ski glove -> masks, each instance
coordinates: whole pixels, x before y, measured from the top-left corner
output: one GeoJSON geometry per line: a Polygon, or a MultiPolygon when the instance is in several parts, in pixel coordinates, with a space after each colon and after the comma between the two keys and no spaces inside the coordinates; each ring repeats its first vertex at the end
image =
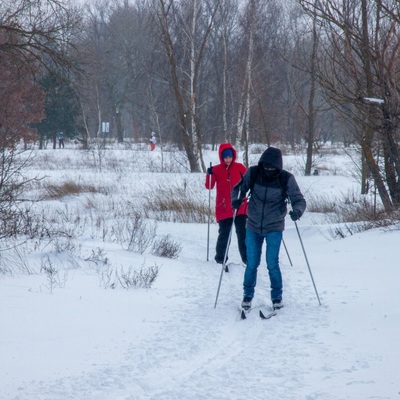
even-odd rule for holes
{"type": "Polygon", "coordinates": [[[212,166],[207,169],[207,173],[208,175],[212,175],[213,173],[213,167],[212,166]]]}
{"type": "Polygon", "coordinates": [[[237,209],[239,209],[242,203],[242,200],[240,199],[233,199],[231,203],[232,203],[232,208],[237,209]]]}
{"type": "Polygon", "coordinates": [[[298,210],[293,210],[289,212],[290,218],[293,220],[291,221],[296,221],[300,218],[301,214],[302,213],[298,210]]]}

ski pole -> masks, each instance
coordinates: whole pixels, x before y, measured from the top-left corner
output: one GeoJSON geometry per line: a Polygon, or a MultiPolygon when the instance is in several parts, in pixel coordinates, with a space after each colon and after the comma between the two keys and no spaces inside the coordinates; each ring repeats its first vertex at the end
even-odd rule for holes
{"type": "MultiPolygon", "coordinates": [[[[222,279],[223,273],[225,269],[228,252],[231,241],[232,234],[233,228],[234,225],[237,212],[238,209],[235,209],[233,215],[233,219],[226,248],[220,276],[219,283],[216,296],[214,307],[214,309],[216,308],[220,290],[222,279]]],[[[240,199],[241,191],[239,188],[237,199],[240,199]]]]}
{"type": "Polygon", "coordinates": [[[285,243],[284,239],[282,237],[282,242],[283,244],[287,255],[291,266],[293,266],[288,250],[285,243]]]}
{"type": "MultiPolygon", "coordinates": [[[[208,213],[208,223],[207,242],[207,263],[209,260],[209,251],[210,233],[210,225],[211,207],[211,175],[209,175],[209,194],[208,213]]],[[[210,161],[210,168],[212,168],[212,164],[210,161]]]]}
{"type": "MultiPolygon", "coordinates": [[[[214,309],[216,308],[220,290],[222,279],[223,274],[226,267],[226,262],[229,248],[231,241],[232,233],[235,220],[237,211],[237,209],[234,210],[232,225],[230,231],[228,240],[226,248],[220,276],[219,283],[216,296],[214,307],[214,309]]],[[[240,196],[240,192],[239,190],[239,194],[238,198],[240,196]]]]}
{"type": "Polygon", "coordinates": [[[321,302],[318,293],[313,276],[311,270],[308,260],[303,243],[296,221],[294,221],[295,225],[299,238],[302,248],[305,258],[308,268],[310,275],[314,288],[319,304],[320,306],[321,304],[321,302]]]}

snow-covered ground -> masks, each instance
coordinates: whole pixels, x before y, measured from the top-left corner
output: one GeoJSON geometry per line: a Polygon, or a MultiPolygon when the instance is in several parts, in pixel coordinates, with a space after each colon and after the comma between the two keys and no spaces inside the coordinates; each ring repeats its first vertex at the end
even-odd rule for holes
{"type": "MultiPolygon", "coordinates": [[[[15,273],[0,276],[0,399],[5,400],[263,400],[332,400],[400,399],[399,358],[400,308],[398,254],[400,231],[371,230],[338,240],[331,240],[328,227],[322,216],[306,212],[298,225],[321,301],[319,306],[294,223],[287,217],[284,239],[292,265],[283,247],[281,253],[285,307],[271,320],[261,321],[254,309],[245,321],[239,318],[239,306],[242,296],[243,266],[232,263],[229,273],[224,273],[216,310],[214,304],[221,270],[214,262],[207,261],[207,224],[159,222],[157,234],[168,234],[183,246],[178,259],[159,258],[148,252],[138,254],[89,234],[80,236],[77,245],[82,258],[100,248],[114,266],[144,265],[160,267],[158,278],[150,289],[104,289],[98,268],[71,264],[71,255],[60,251],[55,257],[65,274],[61,285],[50,292],[48,276],[39,270],[39,259],[49,255],[49,247],[23,254],[34,274],[15,273]]],[[[204,174],[148,173],[136,162],[123,169],[92,171],[76,167],[78,154],[72,149],[46,151],[47,157],[68,158],[70,169],[60,160],[61,170],[39,170],[51,180],[88,180],[95,184],[114,185],[112,189],[136,199],[145,190],[150,194],[159,183],[184,181],[203,187],[204,174]]],[[[319,176],[296,176],[305,196],[325,195],[332,196],[357,187],[348,158],[336,156],[326,160],[319,176]]],[[[264,261],[260,267],[254,305],[266,309],[270,307],[268,278],[264,261]]],[[[81,207],[82,198],[72,196],[52,202],[70,209],[81,207]]],[[[284,166],[295,172],[301,162],[296,156],[284,157],[284,166]]],[[[213,256],[218,226],[213,222],[210,229],[210,260],[213,256]]],[[[240,261],[235,238],[230,249],[230,261],[240,261]]],[[[205,154],[206,164],[217,161],[216,151],[205,154]]],[[[153,157],[156,164],[159,154],[146,152],[135,157],[153,157]]],[[[204,188],[204,199],[208,200],[208,193],[204,188]]]]}

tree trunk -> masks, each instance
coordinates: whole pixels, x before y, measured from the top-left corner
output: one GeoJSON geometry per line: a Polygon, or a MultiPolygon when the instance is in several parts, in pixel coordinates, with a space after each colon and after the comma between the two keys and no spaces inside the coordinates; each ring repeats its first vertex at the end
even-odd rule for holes
{"type": "Polygon", "coordinates": [[[118,105],[115,112],[116,127],[117,131],[117,139],[118,143],[123,143],[124,141],[122,123],[122,119],[120,109],[118,105]]]}
{"type": "Polygon", "coordinates": [[[400,164],[398,147],[395,141],[395,133],[390,114],[386,109],[386,105],[384,103],[382,110],[384,118],[383,131],[383,138],[382,138],[384,158],[386,180],[391,198],[393,204],[397,206],[400,204],[400,184],[397,177],[400,176],[400,164]]]}
{"type": "Polygon", "coordinates": [[[310,91],[308,105],[308,125],[307,148],[307,152],[305,170],[305,175],[310,177],[312,168],[313,154],[313,148],[316,134],[315,133],[315,121],[316,115],[314,107],[314,102],[316,91],[316,66],[317,60],[318,40],[319,40],[317,31],[316,22],[316,17],[313,17],[312,47],[310,77],[310,91]]]}
{"type": "Polygon", "coordinates": [[[242,143],[246,142],[244,135],[246,124],[246,118],[250,118],[248,114],[250,101],[251,74],[254,46],[254,39],[252,29],[254,28],[250,27],[249,34],[249,42],[244,78],[242,96],[242,100],[240,104],[238,115],[237,129],[236,146],[237,149],[240,149],[242,143]]]}
{"type": "Polygon", "coordinates": [[[206,169],[202,153],[202,140],[197,113],[197,100],[196,96],[197,78],[198,71],[197,70],[196,60],[198,59],[196,53],[196,33],[197,17],[196,19],[197,12],[198,0],[193,0],[193,9],[191,29],[191,39],[190,44],[191,48],[190,55],[191,53],[190,62],[190,100],[189,98],[190,110],[191,134],[193,143],[193,147],[199,167],[203,172],[206,169]]]}
{"type": "Polygon", "coordinates": [[[369,145],[363,142],[362,145],[362,149],[364,153],[366,162],[370,171],[372,175],[377,188],[384,207],[385,211],[389,213],[392,209],[392,203],[389,195],[387,191],[379,170],[379,166],[377,165],[370,147],[369,145]]]}
{"type": "Polygon", "coordinates": [[[223,31],[223,45],[224,57],[223,61],[222,82],[222,112],[223,128],[223,132],[225,141],[230,141],[227,134],[228,130],[227,117],[227,71],[228,59],[226,37],[226,31],[225,33],[226,28],[224,26],[223,31]]]}

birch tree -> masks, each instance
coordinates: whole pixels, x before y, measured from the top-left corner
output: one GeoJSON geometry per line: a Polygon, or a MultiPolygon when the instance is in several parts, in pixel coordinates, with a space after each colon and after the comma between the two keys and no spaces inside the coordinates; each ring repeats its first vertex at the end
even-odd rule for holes
{"type": "Polygon", "coordinates": [[[236,148],[240,150],[242,143],[245,148],[244,163],[248,167],[248,155],[249,133],[250,128],[249,126],[251,99],[250,91],[252,84],[252,72],[254,53],[254,37],[261,12],[260,5],[258,0],[249,0],[245,11],[244,20],[244,31],[246,39],[246,45],[247,51],[244,69],[244,74],[242,86],[241,98],[237,115],[237,123],[236,148]]]}
{"type": "Polygon", "coordinates": [[[198,0],[177,3],[172,0],[154,0],[155,14],[162,37],[162,41],[168,61],[170,70],[170,80],[176,103],[182,141],[187,155],[191,172],[205,171],[205,166],[202,154],[202,137],[200,129],[200,118],[198,107],[198,89],[200,70],[204,55],[206,46],[219,5],[219,0],[214,1],[210,3],[198,0]],[[178,31],[181,36],[176,35],[178,31]],[[177,40],[179,36],[181,43],[177,40]],[[175,21],[179,24],[174,25],[175,21]]]}
{"type": "Polygon", "coordinates": [[[212,133],[211,140],[213,146],[218,142],[224,141],[232,143],[232,139],[233,128],[236,124],[235,101],[232,88],[234,87],[233,83],[235,76],[233,72],[235,70],[237,42],[240,42],[240,36],[238,20],[239,14],[239,0],[221,0],[217,15],[215,21],[215,28],[210,35],[210,44],[208,54],[208,63],[211,71],[207,74],[207,80],[203,88],[208,91],[209,107],[207,126],[212,133]]]}

